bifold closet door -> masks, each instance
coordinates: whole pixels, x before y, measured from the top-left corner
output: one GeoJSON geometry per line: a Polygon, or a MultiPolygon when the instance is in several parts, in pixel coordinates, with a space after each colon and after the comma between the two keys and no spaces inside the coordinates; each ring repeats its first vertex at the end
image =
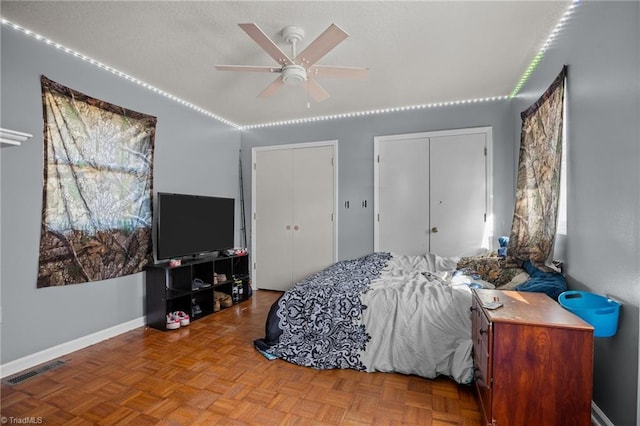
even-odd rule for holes
{"type": "Polygon", "coordinates": [[[253,234],[255,241],[255,261],[254,280],[258,288],[283,291],[312,273],[317,272],[334,262],[335,230],[334,220],[335,198],[334,169],[333,165],[334,147],[325,145],[308,147],[256,151],[255,176],[255,214],[253,234]]]}
{"type": "Polygon", "coordinates": [[[380,141],[378,145],[378,216],[376,250],[392,252],[405,255],[421,255],[427,253],[429,249],[429,146],[427,137],[414,138],[380,141]]]}
{"type": "Polygon", "coordinates": [[[311,274],[320,271],[333,263],[334,257],[334,208],[335,198],[334,193],[333,146],[320,146],[316,147],[293,149],[293,219],[294,223],[292,249],[292,283],[296,283],[311,274]]]}
{"type": "Polygon", "coordinates": [[[293,183],[291,175],[292,167],[292,155],[291,150],[269,150],[256,152],[255,202],[256,202],[254,227],[252,233],[255,240],[255,249],[254,258],[256,262],[255,274],[253,278],[258,288],[280,290],[284,287],[290,285],[292,265],[292,233],[293,213],[292,209],[293,191],[293,183]]]}
{"type": "Polygon", "coordinates": [[[482,133],[434,137],[430,138],[430,154],[431,158],[429,183],[430,187],[430,252],[445,256],[470,256],[479,254],[485,238],[487,203],[486,148],[486,135],[482,133]]]}
{"type": "Polygon", "coordinates": [[[375,199],[377,216],[374,233],[374,251],[389,251],[403,255],[422,255],[429,252],[445,256],[468,256],[478,254],[487,244],[488,178],[487,153],[488,139],[487,132],[461,129],[459,133],[455,131],[432,132],[437,134],[416,134],[381,137],[376,140],[378,157],[374,166],[377,170],[375,199]]]}

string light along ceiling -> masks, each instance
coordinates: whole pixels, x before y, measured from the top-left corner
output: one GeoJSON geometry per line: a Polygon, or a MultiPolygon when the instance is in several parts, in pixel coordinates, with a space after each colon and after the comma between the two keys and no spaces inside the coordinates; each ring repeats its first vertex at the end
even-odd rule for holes
{"type": "Polygon", "coordinates": [[[537,67],[539,63],[542,59],[546,51],[557,37],[569,20],[575,9],[581,2],[581,0],[574,0],[565,12],[560,20],[553,30],[522,76],[509,96],[509,98],[515,97],[519,92],[530,76],[537,67]]]}
{"type": "Polygon", "coordinates": [[[559,35],[582,0],[574,0],[565,12],[516,85],[511,94],[477,99],[450,101],[417,105],[395,107],[364,111],[314,117],[242,126],[158,88],[76,51],[68,48],[28,29],[2,18],[2,24],[53,47],[131,82],[229,126],[241,130],[298,124],[348,118],[424,109],[446,107],[457,105],[471,104],[504,100],[515,97],[543,58],[545,52],[559,35]]]}

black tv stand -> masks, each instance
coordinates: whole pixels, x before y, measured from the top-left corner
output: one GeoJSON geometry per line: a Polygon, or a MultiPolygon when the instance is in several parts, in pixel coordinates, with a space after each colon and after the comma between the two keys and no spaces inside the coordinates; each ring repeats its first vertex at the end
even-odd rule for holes
{"type": "Polygon", "coordinates": [[[192,321],[214,313],[214,292],[222,292],[231,296],[234,304],[241,302],[249,298],[250,291],[249,258],[248,254],[235,256],[213,257],[213,253],[207,253],[208,256],[199,256],[193,259],[182,260],[181,265],[172,267],[169,263],[155,264],[147,269],[145,275],[145,286],[146,290],[145,305],[145,321],[148,326],[161,330],[166,330],[166,315],[171,312],[183,311],[190,315],[192,321]],[[195,279],[199,279],[212,286],[198,288],[194,288],[192,284],[195,279]]]}
{"type": "Polygon", "coordinates": [[[195,254],[188,256],[186,256],[182,258],[182,262],[188,262],[202,260],[212,260],[218,257],[217,255],[211,252],[207,252],[203,253],[195,254]]]}

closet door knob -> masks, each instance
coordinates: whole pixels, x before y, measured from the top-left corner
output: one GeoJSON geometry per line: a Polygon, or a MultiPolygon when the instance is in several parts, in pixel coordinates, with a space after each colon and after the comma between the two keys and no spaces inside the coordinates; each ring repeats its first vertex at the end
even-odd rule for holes
{"type": "Polygon", "coordinates": [[[290,224],[289,226],[288,224],[286,227],[286,230],[290,230],[291,228],[290,224]]]}
{"type": "Polygon", "coordinates": [[[295,231],[299,230],[299,226],[295,225],[297,226],[294,226],[294,230],[297,230],[295,231]]]}
{"type": "Polygon", "coordinates": [[[436,233],[438,232],[438,228],[437,227],[433,227],[431,230],[432,233],[436,233]]]}

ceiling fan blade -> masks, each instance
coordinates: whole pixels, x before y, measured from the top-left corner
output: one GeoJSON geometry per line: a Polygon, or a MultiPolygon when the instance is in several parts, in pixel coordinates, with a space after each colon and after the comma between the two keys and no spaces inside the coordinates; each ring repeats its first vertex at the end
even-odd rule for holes
{"type": "Polygon", "coordinates": [[[233,65],[214,65],[215,69],[225,71],[237,71],[260,72],[264,72],[277,73],[282,72],[280,68],[264,66],[255,66],[233,65]]]}
{"type": "Polygon", "coordinates": [[[333,66],[315,65],[309,69],[309,73],[315,77],[326,78],[358,79],[363,79],[367,77],[369,69],[367,68],[333,66]]]}
{"type": "Polygon", "coordinates": [[[349,36],[347,33],[335,24],[331,24],[327,29],[314,40],[301,52],[295,57],[295,62],[307,68],[313,65],[341,42],[349,36]]]}
{"type": "Polygon", "coordinates": [[[309,95],[317,102],[321,102],[325,100],[330,97],[329,93],[313,78],[308,78],[306,82],[306,90],[309,95]]]}
{"type": "Polygon", "coordinates": [[[293,61],[254,23],[238,24],[260,47],[282,66],[293,64],[293,61]]]}
{"type": "Polygon", "coordinates": [[[284,85],[284,82],[283,82],[281,77],[279,77],[275,80],[262,91],[258,96],[259,97],[267,97],[271,96],[284,85]]]}

